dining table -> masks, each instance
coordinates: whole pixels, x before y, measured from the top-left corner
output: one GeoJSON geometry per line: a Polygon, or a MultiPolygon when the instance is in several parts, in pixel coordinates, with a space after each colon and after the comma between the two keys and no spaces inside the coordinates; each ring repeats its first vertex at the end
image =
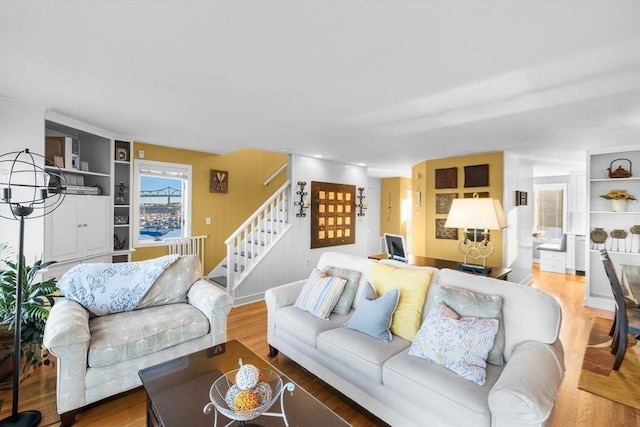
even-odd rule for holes
{"type": "Polygon", "coordinates": [[[626,296],[633,300],[636,305],[640,307],[640,265],[621,264],[622,274],[622,281],[623,287],[627,294],[626,296]]]}

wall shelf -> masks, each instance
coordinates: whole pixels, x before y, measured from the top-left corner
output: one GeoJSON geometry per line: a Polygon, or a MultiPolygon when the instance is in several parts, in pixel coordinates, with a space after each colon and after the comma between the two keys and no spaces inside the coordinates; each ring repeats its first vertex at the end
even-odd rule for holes
{"type": "Polygon", "coordinates": [[[609,283],[599,256],[599,249],[604,247],[608,252],[613,262],[620,272],[620,264],[635,264],[640,263],[640,235],[632,234],[629,229],[636,225],[640,225],[640,201],[627,201],[627,212],[612,212],[611,207],[611,201],[600,196],[614,189],[625,190],[640,200],[640,174],[635,170],[636,175],[628,178],[608,178],[608,169],[614,160],[622,158],[630,160],[632,166],[640,167],[640,150],[635,146],[625,146],[620,147],[590,152],[587,155],[587,218],[586,249],[585,305],[599,309],[613,310],[614,304],[609,283]],[[590,233],[596,228],[602,228],[607,234],[607,238],[604,243],[594,244],[590,239],[590,233]],[[610,232],[614,230],[621,230],[626,232],[626,237],[618,239],[611,238],[610,232]]]}

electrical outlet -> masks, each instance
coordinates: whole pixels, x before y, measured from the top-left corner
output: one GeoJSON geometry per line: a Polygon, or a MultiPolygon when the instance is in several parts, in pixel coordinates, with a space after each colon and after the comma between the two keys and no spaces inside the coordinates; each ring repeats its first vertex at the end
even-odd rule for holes
{"type": "Polygon", "coordinates": [[[211,217],[206,217],[205,221],[206,225],[211,225],[211,217]]]}
{"type": "Polygon", "coordinates": [[[138,153],[138,158],[143,159],[144,159],[144,154],[145,154],[144,150],[139,150],[138,153]]]}

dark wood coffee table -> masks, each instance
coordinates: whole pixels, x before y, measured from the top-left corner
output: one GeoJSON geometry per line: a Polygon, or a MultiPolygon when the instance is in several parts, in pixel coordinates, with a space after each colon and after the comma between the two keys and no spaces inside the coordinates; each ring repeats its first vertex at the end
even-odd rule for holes
{"type": "MultiPolygon", "coordinates": [[[[139,375],[147,395],[147,426],[180,427],[213,427],[214,413],[204,414],[202,409],[209,401],[209,391],[212,384],[221,374],[238,368],[238,359],[242,358],[243,362],[271,370],[282,376],[283,383],[293,382],[274,367],[236,340],[235,340],[141,370],[139,375]]],[[[344,420],[295,383],[295,389],[292,394],[286,391],[283,397],[286,416],[290,427],[311,427],[350,426],[344,420]]],[[[285,426],[283,417],[262,416],[244,423],[244,427],[281,427],[285,426]]],[[[218,426],[226,426],[231,420],[218,413],[218,426]]],[[[280,400],[279,399],[268,412],[280,413],[280,400]]],[[[231,425],[242,425],[237,422],[231,425]]]]}

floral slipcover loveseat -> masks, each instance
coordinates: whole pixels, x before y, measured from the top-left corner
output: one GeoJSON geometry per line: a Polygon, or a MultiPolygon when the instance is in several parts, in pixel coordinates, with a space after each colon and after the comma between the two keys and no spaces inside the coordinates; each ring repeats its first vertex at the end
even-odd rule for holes
{"type": "Polygon", "coordinates": [[[147,261],[112,264],[81,264],[69,270],[58,282],[63,297],[53,306],[45,328],[44,346],[57,357],[57,408],[63,426],[74,424],[77,409],[110,396],[141,386],[138,370],[213,346],[226,340],[226,321],[233,302],[230,295],[202,278],[202,269],[197,256],[169,256],[147,261]]]}
{"type": "Polygon", "coordinates": [[[267,339],[273,356],[281,352],[392,426],[483,426],[490,427],[544,426],[550,418],[557,392],[564,375],[563,348],[558,336],[562,318],[560,305],[551,295],[513,283],[451,270],[417,267],[391,260],[380,261],[334,252],[324,252],[309,278],[269,289],[265,294],[268,313],[267,339]]]}

